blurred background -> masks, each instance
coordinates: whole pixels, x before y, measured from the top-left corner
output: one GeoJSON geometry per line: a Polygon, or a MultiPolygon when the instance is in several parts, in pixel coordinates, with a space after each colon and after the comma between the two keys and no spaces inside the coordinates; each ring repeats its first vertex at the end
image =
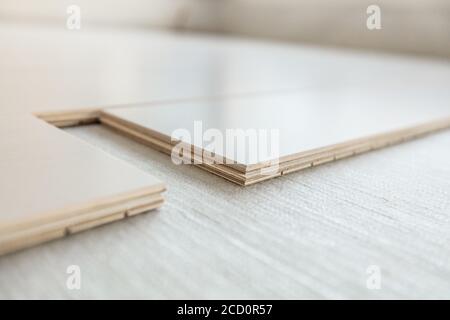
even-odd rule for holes
{"type": "Polygon", "coordinates": [[[137,28],[161,28],[174,30],[203,32],[269,39],[276,41],[301,42],[326,45],[379,50],[450,58],[450,0],[444,0],[353,0],[172,0],[70,0],[0,0],[0,20],[33,23],[63,23],[67,18],[66,8],[71,4],[81,7],[82,29],[97,25],[137,28]],[[373,3],[381,8],[381,30],[370,30],[366,27],[367,7],[373,3]]]}

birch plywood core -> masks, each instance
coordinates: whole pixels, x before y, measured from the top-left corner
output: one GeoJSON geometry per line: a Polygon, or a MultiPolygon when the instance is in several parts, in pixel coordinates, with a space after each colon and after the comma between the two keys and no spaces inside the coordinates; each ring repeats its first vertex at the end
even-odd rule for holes
{"type": "Polygon", "coordinates": [[[94,148],[30,115],[21,115],[14,117],[0,117],[0,134],[2,138],[2,157],[0,161],[0,169],[2,173],[2,183],[0,183],[0,201],[2,208],[0,215],[0,254],[12,251],[90,228],[131,215],[157,208],[164,202],[160,194],[165,190],[162,182],[94,148]]]}
{"type": "Polygon", "coordinates": [[[306,168],[403,141],[450,126],[450,93],[446,90],[427,90],[417,82],[411,81],[407,91],[405,85],[394,82],[383,83],[368,80],[352,84],[338,84],[332,88],[320,87],[280,94],[210,100],[203,100],[157,105],[121,107],[106,109],[101,113],[100,118],[103,123],[134,137],[166,153],[171,153],[173,147],[181,141],[171,138],[173,133],[183,128],[190,133],[187,139],[180,138],[183,143],[191,147],[194,157],[203,157],[203,162],[199,166],[234,182],[245,185],[257,182],[306,168]],[[226,130],[253,130],[257,132],[274,130],[278,132],[278,151],[274,158],[268,156],[257,161],[250,161],[249,152],[227,153],[224,146],[221,151],[214,147],[215,156],[232,160],[220,163],[204,162],[204,151],[212,151],[202,135],[210,128],[222,133],[223,140],[220,145],[227,146],[226,130]],[[277,162],[276,171],[262,172],[261,169],[267,168],[277,162]],[[201,123],[201,132],[195,129],[196,124],[201,123]]]}

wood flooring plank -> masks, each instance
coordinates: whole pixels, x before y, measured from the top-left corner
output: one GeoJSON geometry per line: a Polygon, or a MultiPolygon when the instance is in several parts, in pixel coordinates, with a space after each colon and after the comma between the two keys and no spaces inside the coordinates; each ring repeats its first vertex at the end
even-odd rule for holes
{"type": "MultiPolygon", "coordinates": [[[[375,106],[371,103],[364,103],[370,96],[358,98],[350,104],[345,103],[330,105],[321,103],[301,104],[309,92],[296,91],[268,97],[231,98],[219,100],[181,102],[170,104],[129,106],[121,108],[105,108],[100,114],[100,121],[145,143],[169,155],[178,141],[168,142],[168,138],[177,130],[182,129],[189,133],[187,140],[181,141],[185,146],[183,150],[193,150],[194,154],[203,161],[202,168],[241,185],[263,181],[269,178],[330,162],[402,142],[450,127],[450,110],[444,101],[439,101],[431,106],[425,106],[422,102],[425,96],[431,98],[434,93],[432,89],[419,92],[420,99],[411,99],[408,94],[399,92],[396,100],[392,101],[391,96],[393,88],[389,87],[385,94],[379,94],[376,98],[384,102],[383,106],[375,106]],[[226,135],[227,130],[258,130],[262,131],[277,130],[279,134],[279,155],[264,158],[255,162],[250,162],[240,154],[230,159],[245,169],[234,170],[225,163],[210,163],[209,159],[202,158],[206,151],[217,151],[217,147],[194,136],[198,133],[195,127],[200,121],[202,130],[216,129],[223,139],[218,145],[227,146],[226,135]],[[262,173],[269,168],[271,161],[276,165],[273,173],[262,173]]],[[[361,85],[367,93],[371,92],[371,87],[382,83],[370,82],[361,85]]],[[[338,100],[339,91],[333,91],[329,100],[338,100]]],[[[222,149],[218,154],[220,159],[224,159],[226,151],[222,149]]],[[[247,145],[245,154],[256,152],[247,145]]],[[[322,95],[317,89],[313,94],[322,95]]]]}
{"type": "Polygon", "coordinates": [[[31,115],[0,116],[0,133],[2,137],[2,157],[0,161],[0,171],[2,175],[0,186],[0,238],[1,252],[7,252],[53,238],[68,227],[79,230],[107,222],[112,219],[113,215],[125,214],[128,210],[143,212],[137,208],[146,207],[161,202],[160,194],[165,190],[164,184],[156,178],[142,172],[126,163],[96,149],[87,144],[31,115]]]}

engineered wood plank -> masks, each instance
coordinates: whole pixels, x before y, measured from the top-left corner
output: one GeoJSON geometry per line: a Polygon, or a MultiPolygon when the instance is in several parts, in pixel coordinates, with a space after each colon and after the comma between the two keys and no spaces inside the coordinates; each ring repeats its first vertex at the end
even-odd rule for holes
{"type": "MultiPolygon", "coordinates": [[[[215,166],[203,164],[203,168],[234,182],[245,185],[254,182],[266,180],[268,175],[277,176],[312,166],[316,166],[340,159],[402,142],[429,133],[450,127],[450,91],[432,86],[425,87],[415,81],[399,83],[392,79],[378,78],[353,83],[337,84],[335,88],[320,87],[280,94],[266,95],[254,97],[238,97],[180,102],[160,105],[145,105],[105,108],[100,114],[100,121],[149,144],[166,153],[170,154],[176,144],[181,143],[195,154],[206,162],[207,158],[203,158],[204,152],[214,152],[219,159],[232,160],[215,166]],[[272,129],[278,131],[278,153],[274,155],[258,154],[258,148],[250,148],[247,140],[243,152],[230,153],[226,150],[227,142],[227,134],[229,130],[246,132],[251,130],[256,135],[260,132],[270,133],[272,129]],[[251,173],[270,168],[266,163],[276,163],[275,173],[271,174],[259,174],[259,177],[249,178],[251,173]],[[219,141],[207,139],[202,134],[212,129],[220,134],[219,141]],[[179,130],[185,130],[189,135],[180,138],[173,135],[179,130]],[[227,167],[231,164],[245,169],[240,172],[227,167]]],[[[271,147],[269,141],[267,150],[271,147]]]]}
{"type": "Polygon", "coordinates": [[[12,116],[0,116],[0,129],[2,152],[0,167],[2,178],[0,185],[0,254],[25,246],[40,242],[58,235],[66,233],[66,229],[71,227],[78,230],[110,221],[118,209],[125,216],[130,209],[133,213],[142,212],[139,208],[150,208],[150,205],[162,203],[158,195],[165,190],[164,184],[157,179],[100,151],[29,114],[12,116]]]}

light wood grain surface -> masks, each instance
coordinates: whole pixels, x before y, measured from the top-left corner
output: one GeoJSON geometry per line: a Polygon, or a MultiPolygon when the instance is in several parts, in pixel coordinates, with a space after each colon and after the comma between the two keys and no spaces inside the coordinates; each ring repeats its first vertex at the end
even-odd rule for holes
{"type": "Polygon", "coordinates": [[[197,168],[173,165],[166,156],[121,136],[101,126],[86,126],[67,131],[165,181],[168,187],[166,205],[157,212],[139,216],[28,250],[0,258],[0,297],[5,298],[448,298],[450,293],[449,241],[450,213],[450,132],[446,131],[425,138],[270,181],[247,188],[238,187],[197,168]],[[66,289],[66,267],[74,264],[80,266],[82,274],[81,291],[66,289]],[[372,264],[381,268],[381,290],[368,290],[366,270],[372,264]]]}

